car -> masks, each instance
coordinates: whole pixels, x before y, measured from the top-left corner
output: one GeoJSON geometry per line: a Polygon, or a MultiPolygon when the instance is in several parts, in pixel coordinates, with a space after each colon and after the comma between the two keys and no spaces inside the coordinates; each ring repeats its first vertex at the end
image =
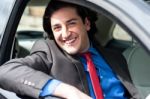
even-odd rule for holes
{"type": "MultiPolygon", "coordinates": [[[[150,29],[150,0],[61,0],[63,1],[73,3],[84,6],[98,13],[98,19],[96,23],[98,30],[95,36],[96,38],[102,46],[109,49],[119,51],[117,52],[123,54],[127,61],[129,70],[133,83],[138,90],[142,98],[143,99],[148,98],[150,94],[150,80],[149,76],[150,72],[150,29]]],[[[13,58],[17,58],[24,57],[28,55],[35,41],[41,39],[45,39],[47,36],[42,27],[42,18],[44,10],[47,4],[51,0],[2,0],[0,4],[1,7],[0,10],[0,65],[13,58]]],[[[0,99],[20,99],[15,93],[7,91],[3,89],[0,89],[0,99]]]]}

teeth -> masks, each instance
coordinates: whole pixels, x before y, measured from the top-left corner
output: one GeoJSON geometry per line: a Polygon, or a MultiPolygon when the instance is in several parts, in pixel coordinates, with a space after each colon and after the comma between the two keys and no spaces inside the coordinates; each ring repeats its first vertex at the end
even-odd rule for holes
{"type": "Polygon", "coordinates": [[[66,40],[65,44],[66,43],[68,45],[75,41],[76,39],[75,37],[74,39],[66,40]]]}

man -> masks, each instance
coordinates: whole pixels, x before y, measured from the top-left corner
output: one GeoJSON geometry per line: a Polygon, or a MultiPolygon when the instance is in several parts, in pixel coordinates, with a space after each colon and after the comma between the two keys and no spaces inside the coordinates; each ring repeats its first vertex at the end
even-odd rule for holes
{"type": "Polygon", "coordinates": [[[89,15],[95,14],[89,10],[91,14],[83,7],[72,4],[66,3],[56,0],[52,0],[49,4],[46,9],[44,17],[44,28],[48,35],[52,40],[48,39],[41,41],[39,41],[34,45],[30,55],[24,58],[11,60],[0,67],[0,86],[5,89],[12,91],[20,95],[29,96],[35,98],[50,96],[55,96],[63,98],[72,99],[88,99],[95,98],[100,99],[100,97],[96,94],[92,78],[89,71],[86,57],[84,53],[90,53],[92,61],[95,66],[97,74],[95,77],[97,76],[100,84],[97,86],[102,92],[102,98],[109,99],[118,99],[135,98],[139,98],[136,90],[132,84],[127,69],[122,70],[122,67],[127,67],[124,58],[119,54],[111,51],[107,51],[100,47],[100,48],[96,47],[97,44],[95,43],[93,38],[92,38],[95,28],[94,24],[95,18],[89,15]]]}

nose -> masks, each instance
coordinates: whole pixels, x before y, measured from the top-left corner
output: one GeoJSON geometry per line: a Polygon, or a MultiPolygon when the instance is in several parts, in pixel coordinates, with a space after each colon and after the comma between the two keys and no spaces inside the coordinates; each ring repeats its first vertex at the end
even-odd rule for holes
{"type": "Polygon", "coordinates": [[[62,30],[62,38],[64,38],[65,39],[69,37],[71,33],[70,32],[69,30],[65,25],[62,30]]]}

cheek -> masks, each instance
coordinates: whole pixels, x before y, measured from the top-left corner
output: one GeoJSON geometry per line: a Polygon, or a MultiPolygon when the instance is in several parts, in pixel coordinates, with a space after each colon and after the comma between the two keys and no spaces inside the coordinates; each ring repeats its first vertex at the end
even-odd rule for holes
{"type": "Polygon", "coordinates": [[[53,33],[55,40],[58,40],[60,34],[58,33],[53,32],[53,33]]]}

